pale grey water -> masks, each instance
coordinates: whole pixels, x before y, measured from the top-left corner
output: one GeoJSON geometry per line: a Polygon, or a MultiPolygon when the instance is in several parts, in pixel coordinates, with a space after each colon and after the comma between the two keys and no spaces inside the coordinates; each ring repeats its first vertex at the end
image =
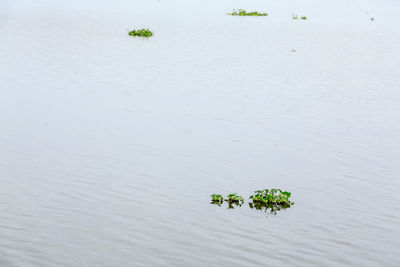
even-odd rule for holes
{"type": "Polygon", "coordinates": [[[251,0],[219,1],[123,1],[22,1],[0,0],[0,266],[270,266],[274,265],[303,266],[400,266],[400,139],[400,56],[399,1],[255,1],[251,0]],[[296,205],[274,217],[245,207],[232,210],[208,204],[210,194],[237,192],[247,197],[254,189],[276,187],[291,191],[296,205]],[[228,17],[224,14],[234,8],[266,10],[271,16],[255,18],[228,17]],[[148,27],[154,31],[154,37],[146,40],[129,37],[126,29],[148,27]],[[292,21],[291,13],[309,16],[308,21],[292,21]]]}

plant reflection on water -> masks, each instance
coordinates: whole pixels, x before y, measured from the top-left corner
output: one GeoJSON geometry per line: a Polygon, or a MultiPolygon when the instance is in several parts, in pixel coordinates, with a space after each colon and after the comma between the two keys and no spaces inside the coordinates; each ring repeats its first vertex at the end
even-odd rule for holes
{"type": "Polygon", "coordinates": [[[248,203],[250,208],[258,210],[263,211],[270,214],[276,215],[278,211],[284,210],[291,207],[294,203],[282,203],[284,204],[272,203],[265,204],[263,203],[248,203]]]}

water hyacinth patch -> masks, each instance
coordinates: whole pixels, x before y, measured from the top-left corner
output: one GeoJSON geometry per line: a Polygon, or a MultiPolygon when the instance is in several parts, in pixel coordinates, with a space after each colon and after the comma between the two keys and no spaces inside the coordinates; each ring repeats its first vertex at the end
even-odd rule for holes
{"type": "Polygon", "coordinates": [[[260,190],[254,191],[255,194],[250,196],[252,203],[250,201],[249,206],[250,208],[260,210],[264,210],[265,212],[270,211],[270,213],[276,215],[277,211],[279,211],[283,209],[290,208],[294,203],[290,201],[291,193],[286,191],[282,191],[281,189],[266,189],[264,190],[260,190]]]}
{"type": "Polygon", "coordinates": [[[240,9],[238,11],[234,10],[230,13],[227,13],[227,15],[236,16],[268,16],[268,14],[266,13],[261,13],[257,11],[249,12],[244,11],[246,10],[240,9]]]}
{"type": "Polygon", "coordinates": [[[224,201],[228,203],[228,209],[233,209],[234,207],[234,205],[240,207],[244,202],[244,198],[236,193],[232,193],[226,196],[228,197],[224,199],[222,195],[218,194],[212,194],[211,197],[211,204],[215,204],[219,206],[221,206],[222,205],[224,201]]]}
{"type": "Polygon", "coordinates": [[[244,198],[241,196],[240,196],[236,193],[233,193],[229,194],[225,200],[226,201],[229,203],[233,203],[242,204],[244,202],[244,198]]]}
{"type": "Polygon", "coordinates": [[[137,30],[133,30],[129,32],[129,35],[132,36],[146,37],[150,37],[154,35],[153,34],[149,29],[141,29],[137,30]]]}
{"type": "Polygon", "coordinates": [[[250,200],[251,199],[253,203],[270,204],[295,204],[289,200],[291,193],[286,191],[282,191],[281,189],[266,189],[264,190],[260,190],[254,191],[255,194],[250,196],[250,200]]]}
{"type": "Polygon", "coordinates": [[[212,194],[211,197],[211,203],[214,204],[222,204],[224,199],[223,200],[223,196],[218,194],[212,194]]]}
{"type": "Polygon", "coordinates": [[[234,209],[234,207],[233,205],[241,207],[244,202],[244,198],[236,193],[232,193],[226,196],[228,197],[224,200],[228,202],[228,209],[234,209]]]}

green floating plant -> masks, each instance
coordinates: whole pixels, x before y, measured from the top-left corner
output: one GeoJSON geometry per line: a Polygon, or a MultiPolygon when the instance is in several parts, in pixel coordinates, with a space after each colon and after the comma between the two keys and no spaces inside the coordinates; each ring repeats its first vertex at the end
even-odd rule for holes
{"type": "Polygon", "coordinates": [[[236,193],[232,193],[226,196],[228,197],[224,200],[228,202],[228,209],[233,209],[234,207],[233,205],[241,207],[244,202],[244,198],[236,193]]]}
{"type": "Polygon", "coordinates": [[[279,211],[283,209],[290,208],[294,203],[290,201],[291,193],[286,191],[282,191],[281,189],[266,189],[264,190],[260,190],[254,191],[255,194],[250,196],[252,203],[250,201],[249,206],[250,208],[260,210],[264,210],[265,212],[270,211],[270,213],[276,215],[277,211],[279,211]]]}
{"type": "Polygon", "coordinates": [[[223,203],[223,199],[224,200],[222,195],[216,194],[212,194],[211,197],[211,203],[214,204],[219,204],[219,205],[223,203]]]}
{"type": "Polygon", "coordinates": [[[141,29],[137,30],[133,30],[129,32],[129,35],[132,36],[146,37],[150,37],[154,35],[153,34],[149,29],[141,29]]]}
{"type": "Polygon", "coordinates": [[[244,202],[244,198],[236,193],[232,193],[228,195],[227,194],[227,199],[224,200],[228,202],[229,203],[242,203],[244,202]]]}
{"type": "Polygon", "coordinates": [[[374,21],[374,18],[372,17],[369,19],[372,21],[374,21]]]}
{"type": "Polygon", "coordinates": [[[292,14],[292,19],[295,20],[300,19],[305,20],[308,18],[305,16],[300,16],[300,17],[296,14],[292,14]]]}
{"type": "Polygon", "coordinates": [[[251,199],[253,203],[270,204],[295,204],[289,200],[291,193],[286,191],[282,191],[281,189],[266,189],[264,190],[260,190],[254,191],[255,194],[250,196],[250,200],[251,199]]]}
{"type": "Polygon", "coordinates": [[[259,13],[258,11],[248,12],[244,11],[246,10],[240,9],[238,11],[234,10],[230,13],[227,13],[227,15],[236,16],[268,16],[268,14],[266,13],[259,13]]]}

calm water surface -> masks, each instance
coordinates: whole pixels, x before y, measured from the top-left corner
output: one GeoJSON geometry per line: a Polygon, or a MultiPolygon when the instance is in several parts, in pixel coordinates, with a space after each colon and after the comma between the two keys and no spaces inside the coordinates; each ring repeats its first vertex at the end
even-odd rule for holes
{"type": "Polygon", "coordinates": [[[400,266],[400,58],[399,1],[381,0],[359,1],[329,1],[303,0],[263,1],[259,0],[153,1],[123,0],[99,1],[1,0],[0,8],[0,266],[278,266],[400,266]],[[273,216],[244,206],[233,210],[209,205],[209,194],[237,192],[247,197],[253,190],[266,187],[283,188],[293,193],[294,206],[273,216]],[[224,14],[235,8],[263,10],[269,12],[269,17],[249,18],[229,17],[224,14]],[[127,29],[149,27],[155,32],[151,39],[132,38],[127,35],[127,29]],[[305,21],[292,21],[291,13],[310,17],[305,21]]]}

